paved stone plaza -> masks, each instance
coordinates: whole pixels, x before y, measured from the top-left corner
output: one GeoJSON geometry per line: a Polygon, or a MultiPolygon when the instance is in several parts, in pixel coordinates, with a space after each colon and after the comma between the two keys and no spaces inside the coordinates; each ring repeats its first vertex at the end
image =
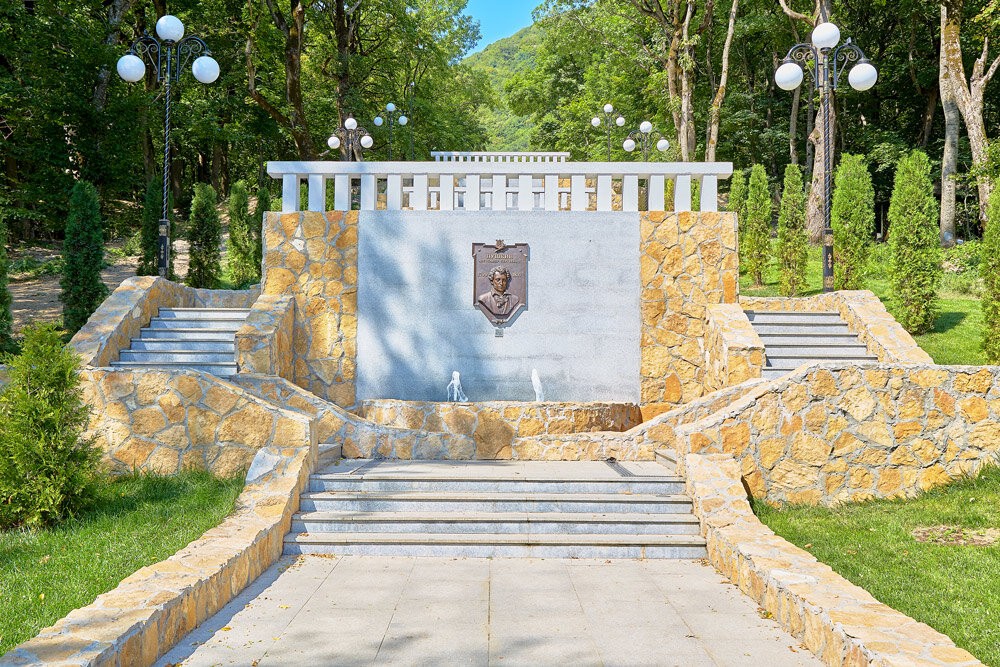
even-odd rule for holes
{"type": "Polygon", "coordinates": [[[236,598],[162,657],[156,665],[338,665],[342,664],[479,665],[766,665],[775,667],[821,664],[773,620],[762,618],[755,604],[707,563],[683,560],[470,559],[347,556],[283,558],[236,598]]]}

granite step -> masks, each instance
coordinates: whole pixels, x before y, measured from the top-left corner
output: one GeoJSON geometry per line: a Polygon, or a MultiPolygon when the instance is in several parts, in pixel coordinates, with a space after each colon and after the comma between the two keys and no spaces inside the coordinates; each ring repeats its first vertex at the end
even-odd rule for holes
{"type": "Polygon", "coordinates": [[[420,511],[441,512],[573,512],[600,513],[622,512],[631,513],[691,513],[691,500],[682,494],[642,494],[628,495],[624,494],[520,493],[480,493],[388,492],[373,493],[339,492],[310,493],[301,494],[300,511],[416,512],[420,511]]]}
{"type": "Polygon", "coordinates": [[[233,342],[235,337],[235,330],[229,330],[215,331],[203,328],[182,329],[178,328],[141,328],[140,333],[140,340],[146,341],[155,340],[209,341],[218,341],[233,342]]]}
{"type": "Polygon", "coordinates": [[[155,369],[167,371],[175,371],[183,369],[188,369],[214,375],[218,377],[228,377],[236,374],[237,367],[235,362],[227,363],[199,363],[195,364],[183,362],[164,362],[152,364],[142,362],[116,361],[109,364],[113,367],[124,369],[155,369]]]}
{"type": "Polygon", "coordinates": [[[227,353],[232,356],[235,351],[235,342],[231,340],[204,340],[191,337],[191,339],[177,338],[146,338],[131,339],[130,350],[137,351],[148,351],[167,352],[178,350],[204,352],[227,353]]]}
{"type": "Polygon", "coordinates": [[[705,558],[707,554],[705,539],[698,535],[600,534],[450,533],[346,533],[290,534],[285,537],[284,548],[286,554],[323,554],[464,557],[608,558],[705,558]]]}
{"type": "Polygon", "coordinates": [[[361,477],[352,475],[319,473],[311,476],[310,492],[339,491],[382,492],[434,491],[452,493],[506,493],[510,492],[533,493],[563,493],[586,494],[600,493],[619,494],[663,493],[675,494],[685,492],[684,479],[674,476],[649,477],[645,476],[622,477],[614,479],[602,478],[540,478],[494,479],[478,477],[381,475],[369,473],[361,477]]]}
{"type": "Polygon", "coordinates": [[[236,332],[242,327],[245,322],[245,318],[241,319],[226,319],[222,320],[214,319],[182,319],[154,317],[151,320],[147,328],[154,329],[182,330],[205,329],[216,331],[236,332]]]}
{"type": "Polygon", "coordinates": [[[699,521],[692,515],[676,514],[612,513],[506,512],[472,513],[438,512],[300,512],[293,516],[291,531],[295,533],[361,533],[378,532],[401,533],[570,534],[654,534],[660,535],[699,534],[699,521]]]}
{"type": "Polygon", "coordinates": [[[752,324],[770,324],[819,325],[842,324],[842,319],[839,313],[835,312],[796,312],[774,311],[745,311],[752,324]]]}
{"type": "Polygon", "coordinates": [[[251,309],[224,308],[161,308],[158,313],[158,317],[162,319],[197,320],[201,320],[224,321],[231,320],[246,321],[251,309]]]}
{"type": "Polygon", "coordinates": [[[833,359],[858,357],[866,359],[877,358],[869,352],[866,346],[858,344],[847,345],[775,345],[766,344],[767,355],[768,359],[779,358],[803,358],[807,359],[816,358],[828,358],[833,359]]]}
{"type": "Polygon", "coordinates": [[[235,363],[233,351],[225,352],[212,352],[208,351],[176,349],[168,350],[142,350],[130,349],[120,351],[120,361],[143,363],[149,365],[156,365],[166,363],[201,364],[218,363],[235,363]]]}
{"type": "Polygon", "coordinates": [[[840,334],[817,334],[809,331],[789,334],[777,333],[769,333],[758,329],[757,334],[765,346],[774,345],[818,346],[861,345],[856,334],[852,333],[840,334]]]}
{"type": "Polygon", "coordinates": [[[846,324],[825,323],[815,324],[806,322],[784,323],[761,323],[751,322],[758,335],[796,335],[803,334],[840,335],[854,335],[846,324]]]}

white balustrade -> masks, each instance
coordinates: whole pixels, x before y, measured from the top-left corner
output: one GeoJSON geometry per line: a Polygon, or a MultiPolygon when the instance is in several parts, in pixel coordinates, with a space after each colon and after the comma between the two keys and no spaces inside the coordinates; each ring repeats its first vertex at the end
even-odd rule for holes
{"type": "Polygon", "coordinates": [[[570,152],[487,152],[465,151],[432,151],[431,155],[435,161],[464,162],[565,162],[570,156],[570,152]]]}
{"type": "Polygon", "coordinates": [[[692,211],[692,188],[695,181],[700,184],[698,203],[700,211],[717,211],[717,180],[728,178],[732,172],[732,163],[634,162],[572,162],[545,160],[516,162],[499,160],[489,161],[443,159],[433,162],[344,162],[338,161],[268,162],[268,174],[282,181],[282,213],[299,211],[301,182],[308,183],[307,208],[311,211],[327,211],[327,181],[334,181],[332,210],[345,211],[357,208],[361,210],[431,210],[666,211],[667,180],[673,183],[673,211],[692,211]]]}

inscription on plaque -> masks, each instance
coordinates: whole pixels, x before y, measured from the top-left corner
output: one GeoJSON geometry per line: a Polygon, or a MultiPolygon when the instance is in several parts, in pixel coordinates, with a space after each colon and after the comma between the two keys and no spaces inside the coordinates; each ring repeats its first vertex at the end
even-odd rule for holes
{"type": "Polygon", "coordinates": [[[473,294],[474,304],[495,326],[500,327],[510,322],[520,310],[527,306],[527,263],[529,256],[529,245],[523,243],[508,245],[502,240],[498,240],[493,244],[477,243],[473,244],[472,252],[474,260],[474,279],[473,294]]]}

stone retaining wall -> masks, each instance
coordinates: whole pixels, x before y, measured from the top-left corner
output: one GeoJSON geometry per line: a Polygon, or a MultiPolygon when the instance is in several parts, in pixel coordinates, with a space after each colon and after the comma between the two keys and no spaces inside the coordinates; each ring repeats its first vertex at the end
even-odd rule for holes
{"type": "Polygon", "coordinates": [[[202,622],[216,613],[282,556],[284,535],[290,530],[291,516],[298,510],[300,494],[308,488],[308,478],[315,460],[312,442],[291,438],[258,451],[234,510],[223,522],[164,561],[142,568],[123,580],[116,588],[99,596],[92,604],[74,611],[0,658],[0,666],[53,664],[68,665],[150,665],[202,622]]]}
{"type": "Polygon", "coordinates": [[[82,366],[105,367],[118,360],[119,351],[130,347],[132,338],[138,338],[141,328],[145,327],[161,308],[249,308],[259,295],[259,287],[241,291],[196,289],[158,277],[145,276],[126,279],[101,305],[88,321],[73,337],[70,344],[81,357],[82,366]]]}
{"type": "Polygon", "coordinates": [[[866,344],[870,353],[877,356],[881,363],[914,363],[919,364],[934,363],[929,355],[921,349],[910,335],[888,312],[880,300],[869,290],[831,292],[808,297],[789,298],[757,297],[739,297],[740,309],[760,311],[791,311],[800,312],[831,311],[840,313],[850,330],[858,334],[860,341],[866,344]]]}
{"type": "Polygon", "coordinates": [[[360,401],[358,411],[364,419],[383,425],[468,436],[475,439],[477,458],[503,459],[512,458],[511,446],[517,439],[531,436],[603,431],[624,431],[638,425],[643,420],[638,405],[618,403],[504,402],[499,401],[474,403],[440,403],[388,400],[360,401]]]}
{"type": "Polygon", "coordinates": [[[912,495],[973,472],[985,463],[1000,460],[1000,367],[975,367],[887,364],[869,363],[846,367],[833,363],[812,365],[773,382],[711,416],[676,428],[677,453],[728,453],[739,461],[742,476],[753,496],[774,503],[787,502],[832,505],[847,501],[912,495]]]}
{"type": "Polygon", "coordinates": [[[738,302],[737,223],[735,213],[663,213],[649,212],[640,215],[640,305],[642,321],[641,356],[641,401],[646,419],[698,398],[705,393],[706,364],[705,327],[708,305],[738,302]]]}
{"type": "Polygon", "coordinates": [[[765,359],[764,345],[740,305],[733,303],[709,305],[707,312],[705,343],[706,349],[706,363],[705,386],[707,393],[750,380],[761,377],[765,359]]]}
{"type": "Polygon", "coordinates": [[[881,603],[865,590],[852,584],[807,552],[787,542],[761,523],[751,510],[741,480],[741,469],[732,456],[725,454],[688,454],[686,458],[687,488],[706,540],[709,559],[721,573],[727,577],[828,666],[891,665],[941,665],[970,666],[982,664],[971,654],[957,647],[949,637],[881,603]]]}
{"type": "Polygon", "coordinates": [[[311,419],[297,412],[280,407],[211,375],[188,369],[178,371],[150,370],[116,371],[90,368],[80,371],[84,401],[93,408],[87,434],[104,453],[104,457],[113,467],[170,474],[189,468],[206,469],[219,476],[228,476],[248,467],[259,450],[288,442],[317,444],[311,419]]]}
{"type": "Polygon", "coordinates": [[[253,304],[245,324],[235,334],[235,348],[238,373],[256,373],[287,378],[292,378],[292,343],[294,322],[295,302],[290,295],[272,295],[266,294],[260,296],[253,304]]]}

